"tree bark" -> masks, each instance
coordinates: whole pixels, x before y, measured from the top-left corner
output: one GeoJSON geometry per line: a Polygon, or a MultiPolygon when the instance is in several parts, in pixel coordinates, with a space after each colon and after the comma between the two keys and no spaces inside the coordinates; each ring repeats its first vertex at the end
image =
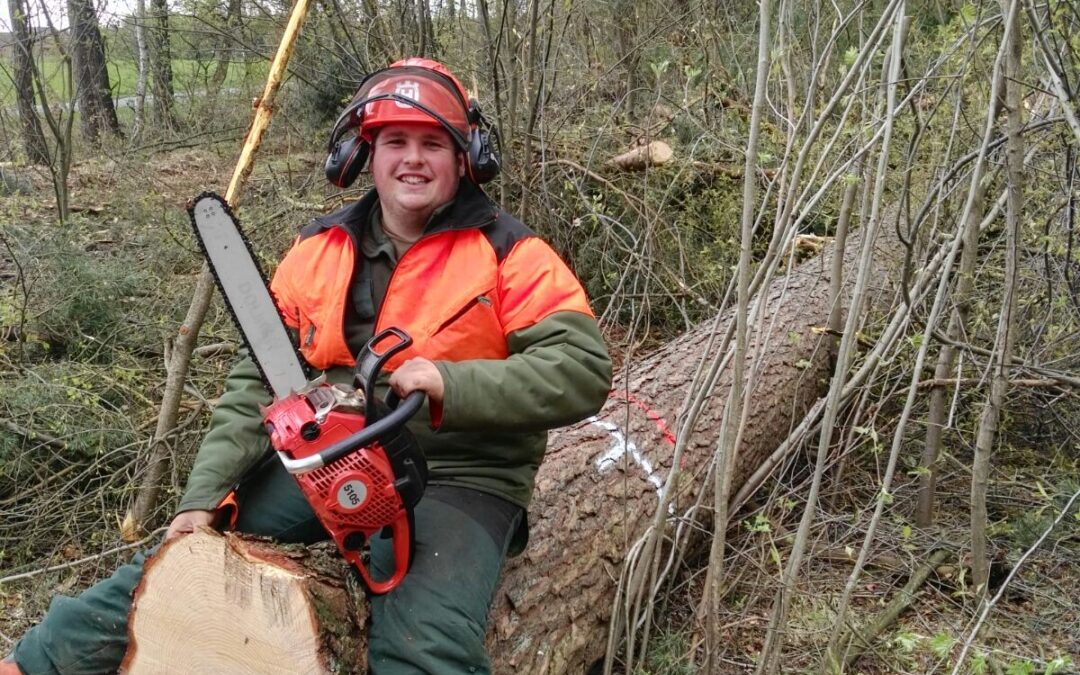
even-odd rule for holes
{"type": "Polygon", "coordinates": [[[90,142],[96,142],[103,133],[120,136],[121,132],[112,98],[108,74],[105,62],[104,44],[98,25],[97,13],[89,0],[68,0],[68,4],[76,93],[81,112],[80,123],[83,136],[90,142]]]}
{"type": "Polygon", "coordinates": [[[1022,117],[1019,78],[1021,54],[1020,32],[1017,17],[1020,0],[1001,0],[1003,15],[1007,16],[1003,41],[1006,126],[1008,139],[1006,147],[1007,193],[1005,264],[1002,296],[994,345],[990,365],[991,387],[980,415],[973,456],[970,517],[971,521],[971,536],[972,578],[980,605],[988,599],[989,564],[987,525],[988,521],[987,500],[993,447],[997,440],[997,433],[1008,383],[1008,369],[1015,335],[1014,316],[1020,219],[1023,207],[1023,164],[1024,144],[1021,134],[1022,117]]]}
{"type": "MultiPolygon", "coordinates": [[[[524,554],[508,562],[493,605],[487,641],[495,673],[582,673],[603,656],[617,584],[628,547],[649,525],[658,502],[658,491],[670,467],[679,413],[700,362],[717,356],[703,349],[715,324],[711,320],[646,357],[616,379],[612,395],[598,416],[555,432],[538,475],[534,501],[530,509],[530,545],[524,554]]],[[[829,376],[833,338],[813,330],[827,323],[833,306],[830,300],[831,247],[821,256],[803,263],[790,276],[766,287],[757,297],[765,303],[765,319],[754,325],[768,327],[767,332],[750,331],[748,353],[765,340],[759,380],[748,401],[749,412],[741,441],[741,451],[730,468],[732,488],[738,488],[772,452],[824,392],[829,376]]],[[[692,503],[701,489],[712,490],[704,480],[731,383],[730,363],[696,424],[680,467],[683,477],[674,513],[692,503]]],[[[845,252],[846,279],[860,249],[856,235],[845,252]]],[[[877,260],[898,259],[893,249],[878,254],[877,260]]],[[[843,287],[841,303],[846,304],[851,289],[843,287]]],[[[718,330],[735,318],[729,310],[718,330]]]]}
{"type": "Polygon", "coordinates": [[[146,24],[147,16],[145,0],[137,0],[134,25],[137,50],[137,77],[135,95],[134,119],[131,134],[133,138],[139,138],[144,130],[145,126],[145,103],[149,64],[149,57],[146,36],[146,24]]]}
{"type": "Polygon", "coordinates": [[[219,38],[216,53],[217,62],[208,87],[208,98],[211,102],[211,109],[219,94],[222,86],[227,77],[232,57],[232,37],[235,31],[240,27],[242,18],[240,0],[228,0],[227,11],[223,33],[219,38]]]}
{"type": "Polygon", "coordinates": [[[13,81],[17,99],[17,107],[22,129],[21,133],[23,146],[29,162],[44,166],[49,166],[49,153],[42,127],[35,109],[34,84],[33,45],[28,26],[25,0],[7,0],[15,43],[12,48],[13,60],[13,81]]]}
{"type": "Polygon", "coordinates": [[[174,109],[174,94],[172,81],[171,54],[169,43],[168,10],[166,0],[151,0],[147,21],[149,25],[148,41],[152,82],[154,121],[161,130],[173,130],[177,126],[174,109]]]}

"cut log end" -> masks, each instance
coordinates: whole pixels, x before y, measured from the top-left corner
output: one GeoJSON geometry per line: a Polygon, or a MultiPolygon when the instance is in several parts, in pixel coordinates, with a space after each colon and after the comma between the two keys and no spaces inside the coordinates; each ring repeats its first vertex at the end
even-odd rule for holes
{"type": "Polygon", "coordinates": [[[295,558],[278,547],[256,540],[202,530],[166,543],[147,563],[142,581],[136,589],[129,621],[129,647],[121,671],[133,675],[145,673],[333,673],[364,672],[366,604],[340,582],[349,573],[339,558],[337,574],[325,573],[304,553],[295,558]]]}
{"type": "Polygon", "coordinates": [[[673,151],[671,147],[662,141],[655,141],[633,148],[627,152],[612,158],[610,163],[625,171],[639,171],[651,166],[658,166],[666,164],[673,158],[673,151]]]}

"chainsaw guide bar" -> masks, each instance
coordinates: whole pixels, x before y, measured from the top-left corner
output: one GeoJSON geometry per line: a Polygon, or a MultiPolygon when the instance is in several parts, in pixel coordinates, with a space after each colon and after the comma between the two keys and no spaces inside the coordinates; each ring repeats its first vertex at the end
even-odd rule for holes
{"type": "Polygon", "coordinates": [[[270,293],[266,276],[257,263],[249,241],[242,231],[232,210],[223,198],[212,192],[204,192],[187,203],[193,231],[228,310],[235,322],[265,385],[274,396],[280,398],[305,390],[309,383],[307,368],[302,356],[298,353],[270,293]]]}

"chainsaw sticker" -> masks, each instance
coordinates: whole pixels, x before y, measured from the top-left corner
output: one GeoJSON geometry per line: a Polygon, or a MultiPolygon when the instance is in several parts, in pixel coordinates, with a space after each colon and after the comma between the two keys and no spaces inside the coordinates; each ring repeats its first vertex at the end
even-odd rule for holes
{"type": "Polygon", "coordinates": [[[359,508],[363,505],[367,498],[367,487],[361,480],[349,480],[342,484],[337,493],[337,500],[340,507],[347,510],[354,510],[359,508]]]}
{"type": "Polygon", "coordinates": [[[602,474],[610,472],[627,455],[641,468],[645,475],[647,481],[655,487],[659,498],[662,488],[662,481],[655,471],[650,461],[639,450],[634,442],[626,439],[615,424],[600,420],[596,415],[585,420],[593,425],[606,431],[613,441],[609,449],[600,456],[595,462],[597,470],[602,474]]]}

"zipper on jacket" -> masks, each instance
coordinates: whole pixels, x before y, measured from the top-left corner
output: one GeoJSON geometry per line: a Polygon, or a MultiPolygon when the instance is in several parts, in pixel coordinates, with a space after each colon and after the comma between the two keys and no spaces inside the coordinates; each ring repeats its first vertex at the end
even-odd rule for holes
{"type": "MultiPolygon", "coordinates": [[[[475,297],[458,310],[450,317],[443,321],[436,329],[433,333],[434,336],[455,322],[474,307],[480,304],[480,297],[475,297]]],[[[491,304],[489,300],[487,304],[491,304]]]]}

